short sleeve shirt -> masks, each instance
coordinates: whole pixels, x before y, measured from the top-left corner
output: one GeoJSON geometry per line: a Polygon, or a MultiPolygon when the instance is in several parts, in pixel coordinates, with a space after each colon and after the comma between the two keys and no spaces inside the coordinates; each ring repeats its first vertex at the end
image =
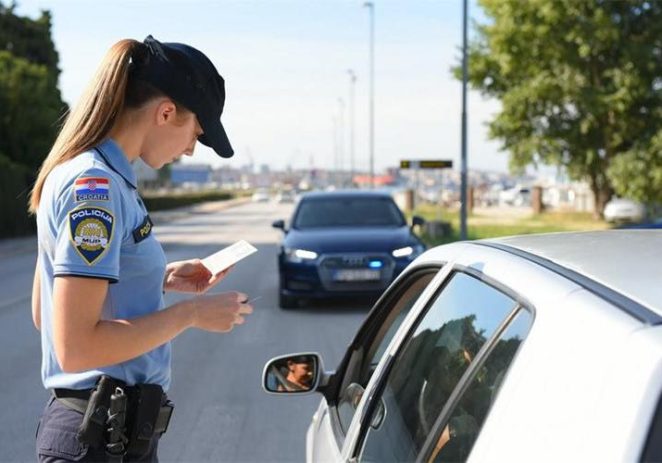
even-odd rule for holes
{"type": "Polygon", "coordinates": [[[110,282],[100,318],[127,320],[143,316],[163,309],[163,283],[166,261],[163,249],[152,233],[152,223],[136,188],[136,177],[126,155],[111,138],[94,148],[56,167],[48,176],[44,185],[37,217],[41,289],[42,378],[45,388],[85,389],[93,387],[100,375],[106,374],[131,384],[157,383],[167,390],[169,386],[171,354],[170,342],[135,358],[118,364],[87,371],[68,373],[62,371],[55,355],[52,332],[53,286],[56,278],[70,276],[105,279],[110,282]]]}

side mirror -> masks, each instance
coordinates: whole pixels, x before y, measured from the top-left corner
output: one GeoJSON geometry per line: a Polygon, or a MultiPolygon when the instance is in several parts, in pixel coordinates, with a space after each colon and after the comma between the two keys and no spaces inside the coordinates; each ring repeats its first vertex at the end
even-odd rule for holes
{"type": "Polygon", "coordinates": [[[283,231],[285,231],[285,224],[284,220],[277,220],[272,223],[272,227],[275,228],[280,229],[283,231]]]}
{"type": "Polygon", "coordinates": [[[301,353],[299,354],[291,354],[274,358],[266,363],[263,373],[263,387],[266,392],[276,394],[304,394],[317,391],[328,380],[328,376],[323,373],[321,357],[316,353],[301,353]]]}
{"type": "Polygon", "coordinates": [[[421,226],[425,224],[425,219],[419,216],[413,216],[412,219],[412,227],[419,226],[421,226]]]}

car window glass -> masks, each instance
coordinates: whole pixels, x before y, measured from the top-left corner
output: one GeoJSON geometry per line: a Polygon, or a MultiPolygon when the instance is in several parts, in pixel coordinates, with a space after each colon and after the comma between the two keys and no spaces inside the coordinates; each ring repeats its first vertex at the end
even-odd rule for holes
{"type": "Polygon", "coordinates": [[[658,462],[662,461],[662,397],[659,398],[655,414],[650,427],[645,448],[639,461],[646,462],[658,462]]]}
{"type": "Polygon", "coordinates": [[[407,287],[389,306],[378,309],[385,315],[375,320],[379,327],[367,345],[362,347],[361,351],[354,354],[354,357],[362,357],[353,363],[346,371],[338,401],[338,416],[342,430],[346,432],[350,425],[360,398],[384,352],[406,316],[420,295],[437,273],[437,269],[416,273],[400,284],[407,287]]]}
{"type": "Polygon", "coordinates": [[[521,309],[499,338],[480,368],[476,370],[475,374],[468,387],[459,399],[446,423],[435,422],[434,438],[430,443],[431,451],[425,461],[431,462],[464,461],[468,458],[470,452],[498,392],[507,371],[521,343],[526,336],[532,324],[532,315],[529,311],[521,309]]]}
{"type": "Polygon", "coordinates": [[[360,461],[412,461],[416,459],[439,413],[477,353],[516,306],[515,301],[490,286],[466,274],[456,273],[450,280],[430,307],[398,354],[381,393],[374,400],[378,401],[374,411],[382,418],[377,420],[373,416],[365,437],[360,461]]]}
{"type": "Polygon", "coordinates": [[[330,227],[359,226],[375,226],[398,227],[405,225],[404,219],[399,209],[392,199],[388,197],[376,197],[372,198],[352,197],[343,198],[336,197],[325,199],[309,199],[301,203],[295,218],[294,227],[298,229],[330,227]]]}

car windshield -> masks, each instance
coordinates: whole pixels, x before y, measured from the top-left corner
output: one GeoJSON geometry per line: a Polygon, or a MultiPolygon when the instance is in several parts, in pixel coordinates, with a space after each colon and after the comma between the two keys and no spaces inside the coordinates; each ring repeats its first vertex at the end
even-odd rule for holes
{"type": "Polygon", "coordinates": [[[338,197],[334,198],[321,198],[303,200],[295,216],[294,227],[298,229],[336,227],[400,227],[405,225],[405,220],[395,203],[389,197],[338,197]]]}

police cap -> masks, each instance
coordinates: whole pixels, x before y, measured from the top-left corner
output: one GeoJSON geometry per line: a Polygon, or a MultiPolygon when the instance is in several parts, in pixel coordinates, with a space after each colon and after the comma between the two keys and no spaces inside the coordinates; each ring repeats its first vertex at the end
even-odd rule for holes
{"type": "Polygon", "coordinates": [[[147,53],[141,53],[140,60],[134,60],[134,77],[146,81],[194,113],[204,132],[198,139],[201,143],[212,148],[219,156],[230,158],[234,153],[226,133],[221,123],[220,118],[224,106],[225,98],[224,80],[209,59],[200,51],[190,46],[179,43],[161,43],[150,35],[143,42],[147,53]]]}

